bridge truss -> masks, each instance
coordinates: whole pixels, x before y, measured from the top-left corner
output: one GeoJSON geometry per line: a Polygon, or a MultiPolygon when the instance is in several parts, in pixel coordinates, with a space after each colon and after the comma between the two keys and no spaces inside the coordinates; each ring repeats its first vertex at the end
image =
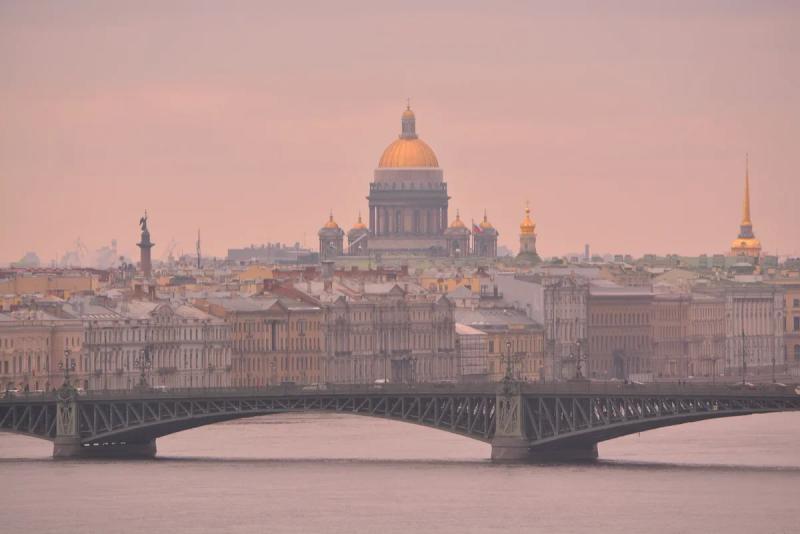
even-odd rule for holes
{"type": "Polygon", "coordinates": [[[446,387],[429,385],[383,387],[377,390],[362,386],[340,387],[334,390],[306,391],[299,388],[263,390],[198,390],[166,393],[153,391],[113,392],[83,396],[63,390],[57,395],[28,396],[0,399],[0,429],[55,441],[55,451],[71,456],[92,452],[112,451],[123,453],[145,445],[146,455],[155,454],[155,439],[168,434],[221,421],[278,413],[324,412],[360,415],[413,423],[461,435],[492,444],[495,460],[596,458],[596,443],[620,436],[665,426],[706,419],[758,413],[800,410],[800,396],[790,393],[734,391],[717,387],[710,391],[683,390],[669,391],[654,388],[546,386],[518,384],[489,384],[480,386],[454,385],[446,387]]]}

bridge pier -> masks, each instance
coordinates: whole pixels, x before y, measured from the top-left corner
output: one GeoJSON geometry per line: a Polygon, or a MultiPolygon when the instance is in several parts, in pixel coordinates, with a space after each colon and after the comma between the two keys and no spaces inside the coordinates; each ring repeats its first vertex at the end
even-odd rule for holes
{"type": "Polygon", "coordinates": [[[518,384],[508,381],[503,384],[496,398],[496,422],[495,435],[492,441],[491,458],[493,462],[502,463],[534,463],[559,462],[592,461],[598,458],[597,444],[593,442],[566,441],[544,445],[538,445],[530,440],[526,434],[524,423],[524,410],[523,401],[518,384]]]}
{"type": "Polygon", "coordinates": [[[60,459],[99,458],[128,458],[132,459],[141,458],[154,458],[157,451],[155,439],[137,443],[117,442],[98,444],[82,445],[80,440],[57,437],[54,443],[53,452],[53,458],[60,459]]]}
{"type": "Polygon", "coordinates": [[[505,381],[496,397],[495,426],[495,433],[492,443],[491,458],[493,462],[501,463],[510,462],[524,462],[528,460],[530,444],[524,433],[523,420],[523,404],[519,385],[510,381],[505,381]]]}
{"type": "Polygon", "coordinates": [[[78,423],[78,415],[77,394],[73,388],[66,386],[59,391],[58,396],[56,414],[56,433],[53,450],[53,458],[61,459],[80,458],[153,458],[156,454],[156,446],[155,439],[146,439],[137,442],[115,441],[84,445],[81,439],[78,423]]]}
{"type": "Polygon", "coordinates": [[[593,461],[598,458],[598,449],[596,443],[562,444],[544,447],[533,445],[525,439],[517,438],[499,437],[492,440],[491,458],[494,463],[539,463],[562,462],[580,462],[593,461]]]}

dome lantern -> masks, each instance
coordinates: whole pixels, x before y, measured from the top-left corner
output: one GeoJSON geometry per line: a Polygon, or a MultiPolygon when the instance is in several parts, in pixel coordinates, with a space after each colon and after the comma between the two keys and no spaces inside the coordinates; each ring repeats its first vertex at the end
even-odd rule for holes
{"type": "Polygon", "coordinates": [[[398,138],[385,149],[379,161],[378,168],[438,168],[439,164],[436,155],[429,145],[417,137],[415,126],[415,114],[408,105],[401,117],[401,132],[398,138]]]}

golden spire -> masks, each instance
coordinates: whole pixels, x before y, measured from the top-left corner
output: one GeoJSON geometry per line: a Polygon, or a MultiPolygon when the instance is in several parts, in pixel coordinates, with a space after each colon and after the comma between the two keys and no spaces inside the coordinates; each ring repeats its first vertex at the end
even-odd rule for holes
{"type": "Polygon", "coordinates": [[[750,214],[750,204],[749,181],[749,156],[750,155],[746,154],[746,166],[745,187],[745,191],[743,209],[743,213],[742,226],[752,226],[750,214]]]}

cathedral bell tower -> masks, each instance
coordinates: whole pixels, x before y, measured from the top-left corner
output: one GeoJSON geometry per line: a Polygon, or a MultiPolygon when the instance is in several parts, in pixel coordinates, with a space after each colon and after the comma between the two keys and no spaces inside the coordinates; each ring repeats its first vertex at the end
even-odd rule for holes
{"type": "Polygon", "coordinates": [[[536,250],[536,235],[535,230],[536,226],[530,215],[530,208],[526,205],[524,218],[520,225],[520,250],[517,259],[530,262],[537,263],[541,260],[536,250]]]}
{"type": "Polygon", "coordinates": [[[331,212],[328,220],[318,233],[319,239],[319,250],[320,260],[334,259],[343,255],[343,248],[344,232],[334,220],[331,212]]]}

